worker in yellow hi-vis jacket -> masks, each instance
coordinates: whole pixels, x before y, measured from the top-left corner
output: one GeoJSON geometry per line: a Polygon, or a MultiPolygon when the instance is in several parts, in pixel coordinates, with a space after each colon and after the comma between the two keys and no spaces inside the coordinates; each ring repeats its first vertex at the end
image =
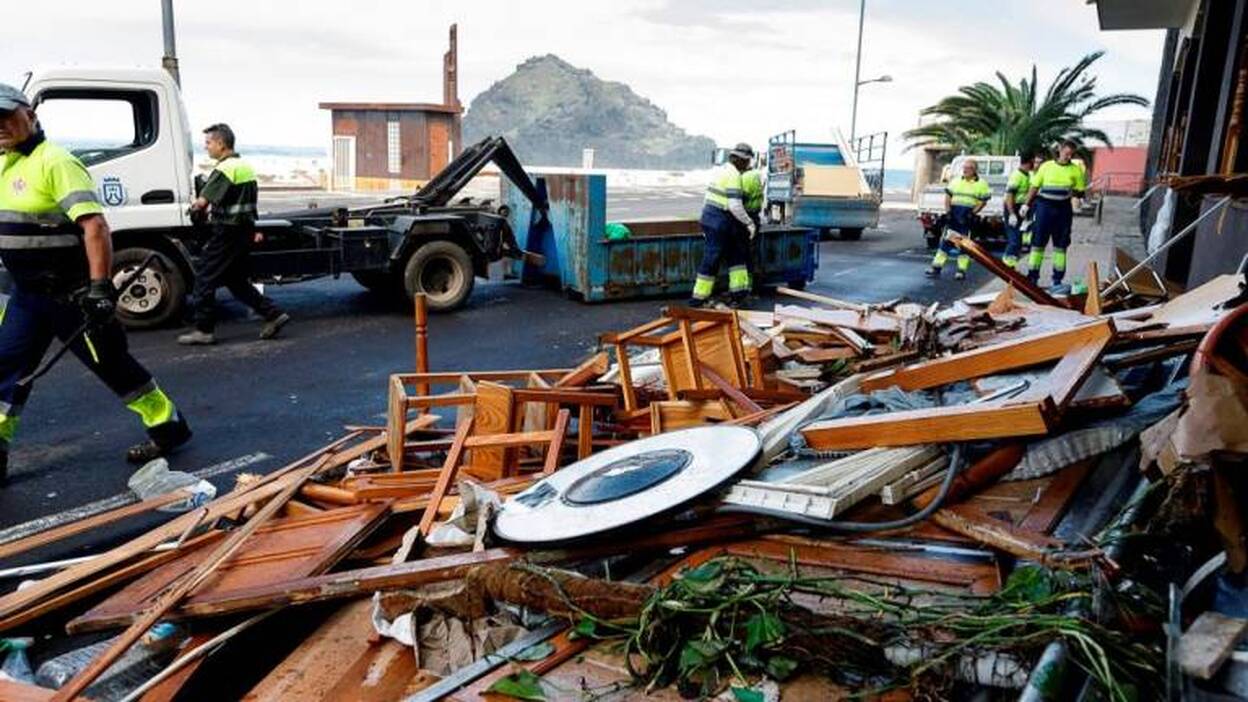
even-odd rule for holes
{"type": "Polygon", "coordinates": [[[748,243],[756,234],[757,228],[745,209],[743,198],[742,175],[749,167],[755,153],[748,144],[740,143],[729,153],[728,162],[715,170],[705,196],[700,222],[705,238],[705,248],[689,304],[696,307],[704,306],[710,299],[721,261],[726,262],[729,268],[729,290],[734,304],[743,301],[751,288],[748,266],[748,243]]]}
{"type": "Polygon", "coordinates": [[[13,439],[31,384],[20,382],[37,368],[55,336],[70,345],[70,350],[140,417],[150,438],[128,450],[127,459],[142,463],[165,454],[189,440],[192,432],[170,398],[159,388],[148,371],[129,353],[125,332],[114,316],[116,292],[113,286],[111,233],[93,182],[83,163],[63,148],[47,140],[25,95],[14,87],[0,84],[0,258],[14,281],[14,288],[0,316],[0,481],[7,473],[9,444],[13,439]]]}

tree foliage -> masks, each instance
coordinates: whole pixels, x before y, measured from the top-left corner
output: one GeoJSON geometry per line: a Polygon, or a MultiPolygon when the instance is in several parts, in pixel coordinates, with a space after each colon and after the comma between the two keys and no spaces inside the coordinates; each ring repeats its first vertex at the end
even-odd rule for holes
{"type": "Polygon", "coordinates": [[[1071,139],[1084,151],[1088,142],[1095,141],[1112,147],[1109,136],[1101,130],[1085,126],[1085,122],[1095,113],[1106,108],[1121,105],[1148,106],[1148,100],[1135,94],[1122,93],[1100,96],[1096,94],[1096,77],[1088,74],[1088,70],[1105,52],[1098,51],[1085,56],[1075,65],[1062,69],[1045,92],[1041,93],[1036,69],[1033,64],[1030,76],[1013,83],[1000,71],[996,72],[997,84],[983,81],[960,87],[957,92],[922,110],[921,115],[936,117],[936,121],[905,132],[904,136],[914,142],[911,146],[942,144],[966,153],[1013,154],[1047,148],[1064,139],[1071,139]]]}

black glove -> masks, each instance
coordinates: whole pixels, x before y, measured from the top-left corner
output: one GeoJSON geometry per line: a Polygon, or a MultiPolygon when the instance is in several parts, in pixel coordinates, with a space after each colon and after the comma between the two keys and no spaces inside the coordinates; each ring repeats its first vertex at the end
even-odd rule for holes
{"type": "Polygon", "coordinates": [[[86,294],[81,301],[81,306],[84,313],[89,320],[98,324],[104,323],[112,319],[115,312],[115,305],[116,291],[111,279],[91,280],[86,294]]]}

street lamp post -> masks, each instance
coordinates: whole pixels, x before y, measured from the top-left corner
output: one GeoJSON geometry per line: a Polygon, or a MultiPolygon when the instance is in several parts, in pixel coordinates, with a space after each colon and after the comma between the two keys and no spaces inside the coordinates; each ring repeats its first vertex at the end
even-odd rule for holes
{"type": "Polygon", "coordinates": [[[884,75],[879,77],[861,81],[860,76],[863,31],[865,15],[865,0],[860,0],[860,7],[854,85],[851,118],[851,132],[850,141],[852,142],[856,136],[856,120],[859,88],[866,84],[880,82],[892,82],[892,76],[884,75]]]}

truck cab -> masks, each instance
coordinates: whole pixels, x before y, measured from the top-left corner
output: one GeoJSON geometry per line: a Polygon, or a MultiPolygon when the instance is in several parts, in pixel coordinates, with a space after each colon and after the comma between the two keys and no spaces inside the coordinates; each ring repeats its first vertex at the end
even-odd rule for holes
{"type": "Polygon", "coordinates": [[[1021,159],[1017,156],[989,155],[963,155],[956,156],[942,171],[940,183],[927,186],[920,195],[917,216],[922,225],[927,246],[933,250],[939,244],[945,222],[945,192],[947,184],[961,173],[964,162],[968,159],[973,159],[977,162],[979,176],[989,184],[992,194],[988,203],[981,211],[973,234],[977,239],[993,241],[1005,240],[1004,195],[1009,177],[1018,167],[1021,159]]]}
{"type": "MultiPolygon", "coordinates": [[[[24,87],[49,138],[79,156],[90,172],[113,233],[115,284],[125,282],[155,253],[154,262],[119,292],[118,317],[130,328],[156,327],[179,319],[194,278],[196,256],[211,233],[210,228],[192,221],[187,211],[196,194],[192,133],[179,86],[163,68],[71,68],[45,69],[31,74],[24,87]]],[[[349,273],[365,287],[411,300],[415,293],[425,293],[432,312],[449,311],[466,304],[477,277],[486,277],[489,264],[504,257],[524,259],[503,210],[491,201],[455,200],[458,192],[487,164],[494,162],[533,204],[535,227],[548,227],[546,194],[535,187],[503,138],[491,137],[466,149],[415,194],[359,207],[309,209],[272,215],[262,212],[255,227],[262,240],[253,252],[253,271],[257,282],[281,284],[349,273]]]]}
{"type": "Polygon", "coordinates": [[[128,68],[55,68],[32,73],[25,90],[48,137],[77,155],[90,172],[114,235],[115,281],[123,281],[152,251],[158,254],[157,262],[120,294],[119,313],[131,326],[153,326],[170,320],[181,308],[192,275],[191,254],[170,234],[192,228],[186,211],[193,198],[193,158],[188,120],[179,88],[167,72],[160,69],[128,68]]]}

